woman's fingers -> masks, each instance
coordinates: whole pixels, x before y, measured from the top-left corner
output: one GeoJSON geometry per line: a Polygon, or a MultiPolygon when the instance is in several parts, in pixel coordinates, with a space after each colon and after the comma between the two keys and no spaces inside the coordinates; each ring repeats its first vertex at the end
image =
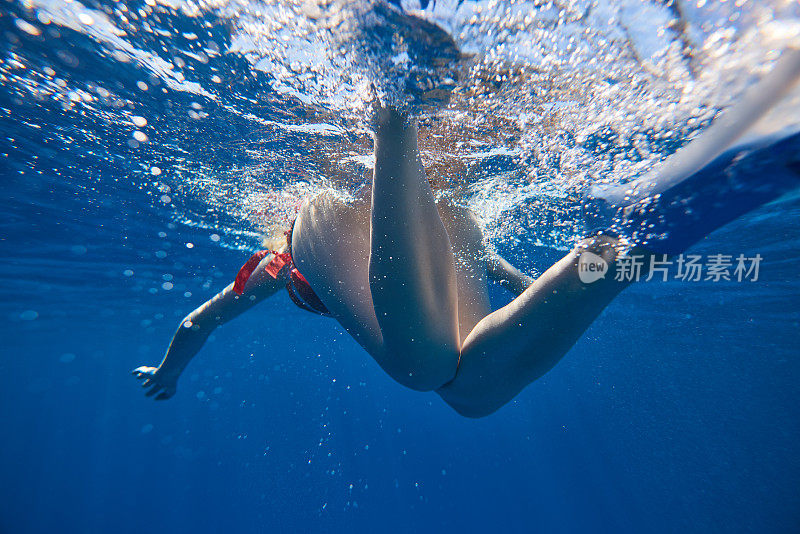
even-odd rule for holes
{"type": "Polygon", "coordinates": [[[145,393],[146,397],[151,397],[155,396],[155,400],[165,400],[170,398],[174,395],[175,391],[174,387],[163,384],[157,379],[156,375],[157,367],[141,366],[132,371],[133,376],[142,381],[141,386],[146,389],[149,388],[145,393]]]}

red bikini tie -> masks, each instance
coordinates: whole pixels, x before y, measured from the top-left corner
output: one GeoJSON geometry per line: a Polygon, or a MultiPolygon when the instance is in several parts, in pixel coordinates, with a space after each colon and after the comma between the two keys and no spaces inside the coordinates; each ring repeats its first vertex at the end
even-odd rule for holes
{"type": "Polygon", "coordinates": [[[278,253],[268,250],[262,250],[252,255],[244,265],[240,268],[235,279],[233,290],[236,294],[243,295],[245,285],[256,268],[259,264],[268,254],[273,253],[274,256],[265,269],[270,276],[277,279],[278,274],[283,267],[291,261],[291,256],[287,253],[278,253]]]}

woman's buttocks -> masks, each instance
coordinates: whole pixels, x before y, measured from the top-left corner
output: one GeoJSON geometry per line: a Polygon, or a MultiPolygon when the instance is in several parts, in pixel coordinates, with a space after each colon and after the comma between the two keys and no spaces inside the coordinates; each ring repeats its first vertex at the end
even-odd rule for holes
{"type": "MultiPolygon", "coordinates": [[[[357,314],[358,319],[377,324],[372,307],[368,270],[370,247],[370,203],[368,191],[361,199],[347,201],[331,193],[326,192],[306,201],[300,209],[292,238],[294,260],[299,270],[309,281],[313,289],[333,314],[337,317],[337,309],[346,314],[357,314]]],[[[481,232],[469,211],[442,200],[438,204],[439,212],[454,248],[458,281],[460,326],[462,340],[480,319],[490,312],[483,256],[484,250],[481,232]]]]}
{"type": "Polygon", "coordinates": [[[359,200],[348,202],[326,191],[304,202],[299,211],[297,220],[294,226],[292,238],[293,252],[297,266],[306,277],[337,278],[343,269],[352,270],[366,269],[369,252],[369,203],[359,200]]]}

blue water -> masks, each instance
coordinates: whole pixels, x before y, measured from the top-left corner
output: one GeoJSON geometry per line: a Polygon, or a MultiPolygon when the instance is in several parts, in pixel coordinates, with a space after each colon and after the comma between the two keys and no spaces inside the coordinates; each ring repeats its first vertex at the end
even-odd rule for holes
{"type": "MultiPolygon", "coordinates": [[[[270,532],[796,532],[800,527],[800,409],[796,400],[800,378],[800,196],[784,198],[722,228],[692,250],[698,254],[763,255],[758,282],[640,282],[618,297],[555,368],[494,415],[477,421],[460,417],[432,393],[413,392],[394,383],[335,322],[300,311],[281,293],[216,332],[180,379],[177,396],[163,403],[147,399],[129,371],[139,365],[157,365],[180,319],[227,284],[257,244],[260,228],[250,213],[263,208],[290,210],[298,188],[316,188],[324,170],[313,157],[318,147],[360,136],[345,112],[322,119],[276,88],[277,74],[254,69],[244,54],[229,53],[183,70],[217,99],[169,85],[146,63],[116,61],[109,43],[63,23],[44,24],[37,14],[62,8],[44,1],[31,7],[6,3],[1,13],[0,168],[5,194],[0,207],[0,517],[1,533],[270,532]],[[348,133],[333,137],[310,130],[275,129],[264,121],[303,126],[325,123],[348,133]],[[137,128],[149,137],[144,143],[128,143],[137,128]],[[147,117],[147,127],[133,127],[130,116],[147,117]],[[33,36],[19,19],[43,29],[33,36]]],[[[521,197],[528,165],[549,165],[548,180],[559,183],[570,161],[565,152],[554,162],[523,148],[521,155],[478,157],[461,195],[486,222],[492,245],[526,272],[540,273],[565,253],[568,198],[539,188],[521,197]]],[[[643,161],[675,150],[679,129],[660,132],[663,143],[645,148],[628,138],[611,138],[598,150],[598,129],[576,111],[575,121],[535,139],[572,139],[569,150],[584,150],[584,164],[623,180],[629,160],[643,161]]],[[[170,38],[110,16],[138,49],[168,56],[173,47],[194,50],[187,34],[209,30],[223,51],[232,47],[231,14],[205,6],[200,18],[157,4],[160,27],[177,29],[170,38]]],[[[341,103],[317,87],[306,94],[333,109],[341,103]]],[[[509,148],[489,136],[474,151],[509,148]]],[[[492,300],[500,306],[512,296],[492,286],[492,300]]],[[[96,1],[85,8],[112,13],[114,5],[96,1]]],[[[675,122],[691,131],[685,117],[708,118],[689,110],[675,122]]],[[[500,104],[528,105],[501,93],[500,104]]],[[[695,32],[714,33],[697,21],[695,32]]]]}

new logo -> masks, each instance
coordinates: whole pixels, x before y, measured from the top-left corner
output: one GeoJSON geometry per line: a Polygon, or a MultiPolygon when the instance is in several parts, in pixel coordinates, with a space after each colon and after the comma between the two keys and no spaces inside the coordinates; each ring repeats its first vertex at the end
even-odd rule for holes
{"type": "Polygon", "coordinates": [[[606,276],[609,267],[607,262],[600,256],[591,252],[586,251],[580,254],[578,265],[578,272],[581,282],[587,284],[592,283],[606,276]]]}

